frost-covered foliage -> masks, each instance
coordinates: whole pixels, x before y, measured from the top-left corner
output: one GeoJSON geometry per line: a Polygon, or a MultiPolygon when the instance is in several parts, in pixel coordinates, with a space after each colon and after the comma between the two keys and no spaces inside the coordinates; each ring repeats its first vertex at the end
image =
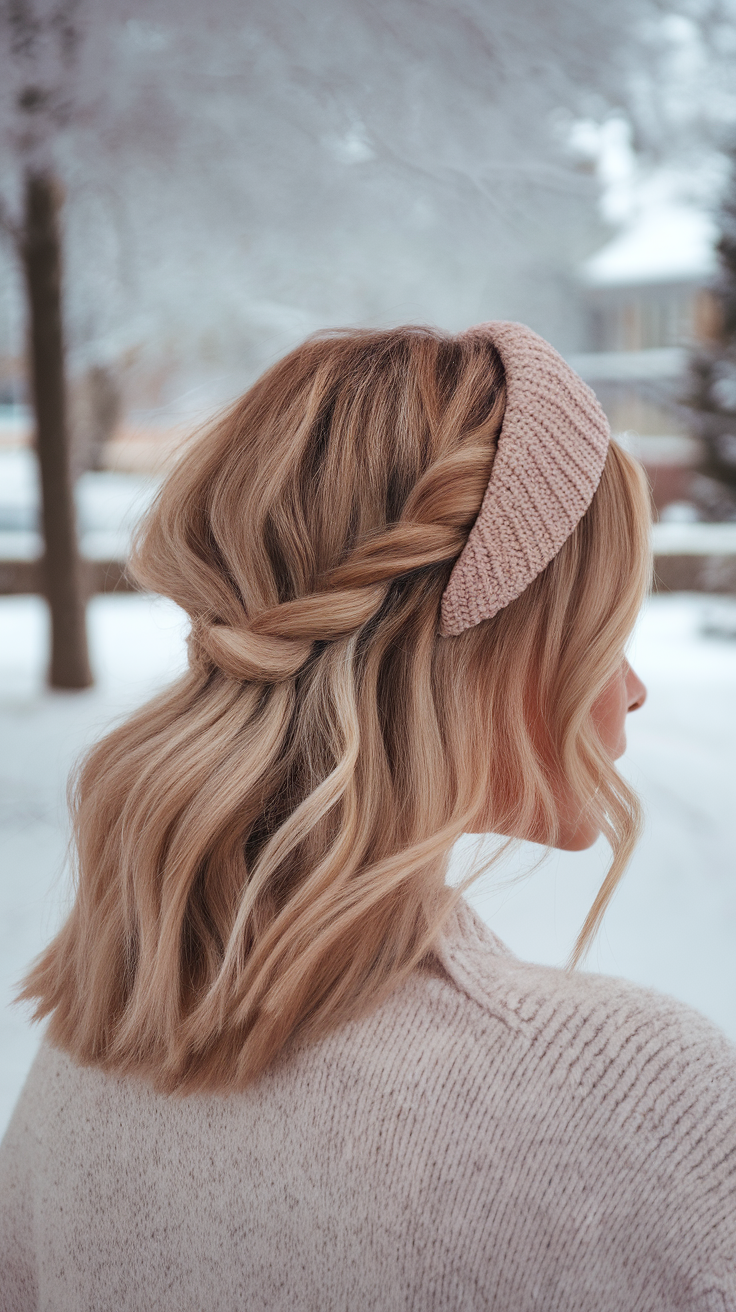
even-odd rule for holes
{"type": "MultiPolygon", "coordinates": [[[[207,5],[158,0],[4,0],[0,105],[3,192],[9,213],[17,207],[19,164],[31,149],[51,158],[66,187],[67,320],[74,367],[145,358],[165,372],[172,360],[241,383],[292,342],[323,323],[434,320],[453,328],[490,315],[524,317],[564,347],[578,346],[572,270],[600,239],[596,180],[566,148],[566,125],[585,112],[600,118],[628,101],[646,45],[647,26],[661,10],[652,0],[620,0],[614,7],[591,0],[372,0],[320,0],[306,7],[298,0],[213,0],[207,5]]],[[[8,299],[6,336],[17,334],[20,318],[8,299]]]]}

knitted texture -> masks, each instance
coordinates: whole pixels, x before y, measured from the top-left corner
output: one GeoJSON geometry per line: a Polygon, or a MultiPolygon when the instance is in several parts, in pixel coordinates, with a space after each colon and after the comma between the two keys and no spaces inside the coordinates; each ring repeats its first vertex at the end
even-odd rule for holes
{"type": "Polygon", "coordinates": [[[442,599],[440,634],[454,636],[490,617],[520,595],[560,549],[588,508],[601,477],[610,438],[609,424],[593,392],[547,342],[522,324],[490,321],[469,331],[489,337],[500,355],[506,375],[506,407],[492,471],[477,518],[454,567],[442,599]]]}
{"type": "Polygon", "coordinates": [[[248,1309],[288,1312],[732,1312],[736,1309],[736,1048],[688,1007],[622,981],[528,965],[506,951],[464,905],[445,936],[436,970],[417,970],[380,1008],[314,1044],[299,1044],[241,1094],[166,1098],[138,1082],[79,1067],[44,1043],[19,1101],[0,1153],[0,1304],[5,1312],[194,1312],[248,1309]]]}

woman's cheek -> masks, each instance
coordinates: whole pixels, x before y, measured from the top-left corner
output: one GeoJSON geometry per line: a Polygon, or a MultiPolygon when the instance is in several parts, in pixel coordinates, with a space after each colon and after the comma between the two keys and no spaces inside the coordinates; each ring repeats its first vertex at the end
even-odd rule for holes
{"type": "Polygon", "coordinates": [[[593,719],[604,747],[614,761],[624,753],[626,746],[625,724],[627,709],[626,685],[623,670],[611,680],[593,707],[593,719]]]}

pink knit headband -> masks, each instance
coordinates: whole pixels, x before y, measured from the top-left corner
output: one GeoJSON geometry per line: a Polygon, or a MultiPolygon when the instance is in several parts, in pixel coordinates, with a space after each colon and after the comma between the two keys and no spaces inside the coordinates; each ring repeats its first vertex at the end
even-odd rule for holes
{"type": "Polygon", "coordinates": [[[487,337],[499,353],[506,374],[506,406],[492,470],[477,519],[456,562],[442,598],[440,632],[444,636],[456,635],[490,617],[518,597],[558,552],[588,508],[601,477],[610,438],[609,424],[593,392],[546,341],[522,324],[499,321],[477,326],[467,333],[487,337]]]}

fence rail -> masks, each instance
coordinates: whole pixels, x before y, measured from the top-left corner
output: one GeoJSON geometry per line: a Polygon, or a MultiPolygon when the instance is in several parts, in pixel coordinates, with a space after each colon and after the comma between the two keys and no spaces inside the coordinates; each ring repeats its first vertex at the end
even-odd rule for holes
{"type": "MultiPolygon", "coordinates": [[[[0,596],[34,594],[44,594],[44,560],[13,559],[0,559],[0,596]]],[[[138,590],[126,574],[124,562],[116,560],[85,560],[84,564],[88,594],[130,592],[138,590]]]]}

